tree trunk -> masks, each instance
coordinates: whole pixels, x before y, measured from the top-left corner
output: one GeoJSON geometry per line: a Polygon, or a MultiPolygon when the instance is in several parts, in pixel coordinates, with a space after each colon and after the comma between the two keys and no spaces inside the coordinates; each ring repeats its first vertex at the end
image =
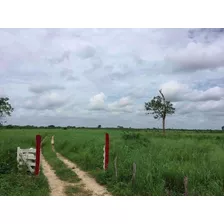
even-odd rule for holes
{"type": "Polygon", "coordinates": [[[164,116],[162,121],[163,131],[163,135],[165,135],[165,118],[164,116]]]}

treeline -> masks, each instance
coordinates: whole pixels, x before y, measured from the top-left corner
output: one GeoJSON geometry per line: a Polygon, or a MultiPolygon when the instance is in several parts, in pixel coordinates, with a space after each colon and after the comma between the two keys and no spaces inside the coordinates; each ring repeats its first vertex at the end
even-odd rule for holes
{"type": "MultiPolygon", "coordinates": [[[[99,125],[96,127],[88,127],[80,126],[82,127],[72,126],[67,126],[65,127],[52,125],[44,126],[24,125],[26,126],[12,125],[3,125],[5,126],[0,126],[0,128],[5,129],[65,129],[63,130],[72,129],[120,129],[126,131],[124,130],[141,131],[160,131],[163,129],[154,127],[152,128],[144,128],[146,129],[138,128],[133,128],[129,127],[129,128],[121,126],[113,127],[103,127],[100,125],[99,125]]],[[[217,133],[224,132],[221,130],[216,130],[208,129],[204,130],[200,129],[178,129],[168,128],[165,130],[169,131],[173,131],[196,132],[204,133],[203,132],[209,133],[207,132],[213,133],[217,133]]]]}
{"type": "Polygon", "coordinates": [[[2,126],[1,128],[8,129],[56,129],[71,128],[84,128],[86,127],[82,127],[70,126],[64,127],[51,125],[47,126],[41,126],[27,125],[23,126],[15,125],[4,125],[6,126],[2,126]]]}

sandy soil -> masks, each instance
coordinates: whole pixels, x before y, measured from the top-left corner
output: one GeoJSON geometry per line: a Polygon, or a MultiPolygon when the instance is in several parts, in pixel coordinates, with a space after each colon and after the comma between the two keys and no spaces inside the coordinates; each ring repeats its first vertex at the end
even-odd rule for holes
{"type": "Polygon", "coordinates": [[[50,188],[51,193],[49,194],[52,196],[65,196],[64,190],[66,185],[65,182],[61,181],[56,175],[54,171],[50,166],[46,160],[45,159],[43,155],[41,155],[41,163],[43,170],[44,175],[45,175],[48,180],[48,181],[50,188]]]}
{"type": "Polygon", "coordinates": [[[85,190],[90,191],[93,193],[93,196],[109,196],[111,195],[106,189],[104,186],[98,184],[95,179],[89,176],[90,175],[78,168],[78,167],[76,164],[70,161],[58,153],[57,154],[58,158],[65,163],[68,167],[68,168],[72,169],[72,171],[76,173],[79,178],[80,178],[82,183],[83,183],[85,190]]]}

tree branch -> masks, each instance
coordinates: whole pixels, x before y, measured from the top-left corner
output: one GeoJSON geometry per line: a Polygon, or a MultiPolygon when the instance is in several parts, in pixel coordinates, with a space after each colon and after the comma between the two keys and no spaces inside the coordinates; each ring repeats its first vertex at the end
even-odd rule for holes
{"type": "Polygon", "coordinates": [[[162,97],[163,101],[164,105],[165,103],[165,98],[163,92],[162,94],[162,89],[160,90],[159,91],[162,97]]]}
{"type": "Polygon", "coordinates": [[[159,90],[159,91],[162,97],[163,101],[164,110],[163,111],[163,118],[167,117],[166,116],[167,108],[165,97],[163,93],[162,94],[162,89],[159,90]]]}

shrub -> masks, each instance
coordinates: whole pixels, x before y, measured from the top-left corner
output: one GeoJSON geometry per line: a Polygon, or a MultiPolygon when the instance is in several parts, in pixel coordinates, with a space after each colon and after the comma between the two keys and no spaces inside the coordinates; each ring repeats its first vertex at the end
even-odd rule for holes
{"type": "Polygon", "coordinates": [[[126,140],[133,139],[133,140],[140,139],[141,135],[140,133],[130,132],[124,131],[122,135],[122,138],[126,140]]]}

